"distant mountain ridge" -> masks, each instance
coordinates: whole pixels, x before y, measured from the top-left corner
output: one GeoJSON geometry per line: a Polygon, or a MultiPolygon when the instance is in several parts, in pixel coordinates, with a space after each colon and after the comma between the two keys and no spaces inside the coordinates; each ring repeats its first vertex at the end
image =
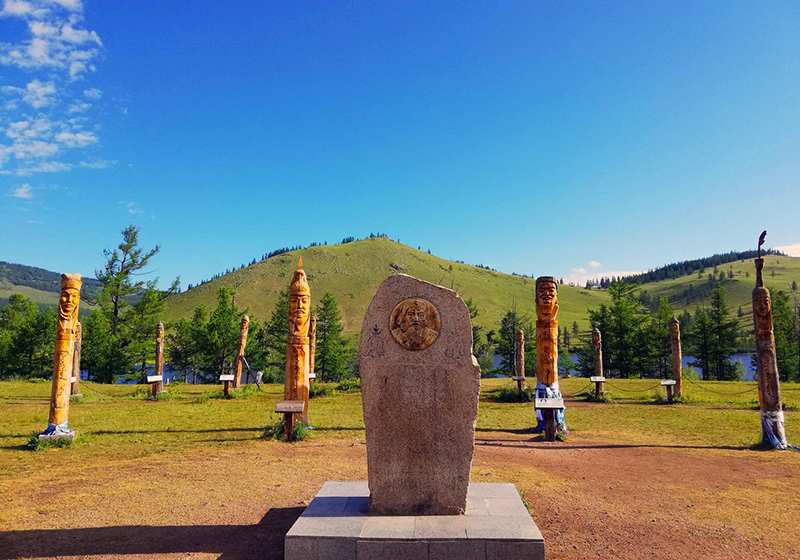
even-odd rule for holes
{"type": "MultiPolygon", "coordinates": [[[[0,283],[5,283],[17,286],[24,286],[46,292],[60,293],[61,274],[38,267],[0,261],[0,283]]],[[[82,293],[93,298],[100,286],[100,282],[92,276],[83,276],[82,293]]]]}

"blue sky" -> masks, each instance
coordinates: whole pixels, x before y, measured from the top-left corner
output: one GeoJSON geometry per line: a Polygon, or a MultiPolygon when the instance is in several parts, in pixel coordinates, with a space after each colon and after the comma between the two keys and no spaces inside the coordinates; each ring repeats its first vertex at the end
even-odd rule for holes
{"type": "Polygon", "coordinates": [[[139,224],[143,246],[163,245],[153,267],[163,283],[179,274],[185,286],[280,247],[380,233],[448,258],[486,264],[502,271],[573,278],[646,269],[668,262],[753,247],[761,230],[769,229],[769,246],[800,245],[800,2],[401,2],[255,2],[194,0],[191,5],[162,1],[0,0],[0,259],[87,275],[103,264],[102,249],[118,244],[121,228],[139,224]]]}

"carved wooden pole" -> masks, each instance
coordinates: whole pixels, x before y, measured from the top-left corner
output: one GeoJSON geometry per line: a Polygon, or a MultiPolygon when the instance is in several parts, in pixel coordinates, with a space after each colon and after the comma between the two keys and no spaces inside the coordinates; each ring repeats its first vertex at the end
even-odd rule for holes
{"type": "Polygon", "coordinates": [[[672,350],[672,377],[675,382],[674,389],[674,396],[679,398],[683,396],[682,385],[682,356],[680,332],[680,322],[674,314],[670,322],[670,327],[672,350]]]}
{"type": "Polygon", "coordinates": [[[525,360],[524,337],[524,331],[520,328],[516,334],[516,365],[517,369],[516,373],[518,389],[521,395],[523,391],[523,385],[525,374],[525,360]]]}
{"type": "MultiPolygon", "coordinates": [[[[536,396],[540,398],[562,398],[558,382],[558,324],[557,319],[558,307],[558,295],[557,282],[554,277],[544,276],[536,279],[536,297],[535,301],[537,314],[536,328],[537,344],[537,380],[536,396]]],[[[537,411],[537,427],[535,431],[545,431],[546,441],[554,441],[558,430],[566,433],[563,410],[546,409],[542,411],[537,411]]]]}
{"type": "Polygon", "coordinates": [[[80,373],[82,337],[82,326],[80,322],[76,322],[76,327],[71,378],[71,396],[81,396],[79,384],[80,380],[80,373]]]}
{"type": "Polygon", "coordinates": [[[155,396],[159,393],[163,392],[163,367],[164,359],[163,355],[164,349],[164,326],[162,322],[159,321],[156,332],[156,368],[155,375],[161,379],[152,384],[152,395],[155,396]]]}
{"type": "Polygon", "coordinates": [[[315,315],[311,315],[310,319],[309,334],[309,338],[310,342],[309,347],[309,387],[312,380],[316,380],[315,369],[315,357],[316,339],[317,319],[315,315]]]}
{"type": "MultiPolygon", "coordinates": [[[[592,338],[594,361],[594,374],[596,378],[604,378],[602,350],[602,335],[598,328],[594,328],[592,331],[592,338]]],[[[595,389],[596,396],[599,400],[600,395],[604,392],[604,383],[601,381],[597,381],[595,389]]]]}
{"type": "Polygon", "coordinates": [[[756,272],[756,287],[753,291],[753,308],[756,338],[756,346],[759,398],[760,402],[762,426],[762,443],[777,449],[787,449],[787,444],[784,426],[784,414],[782,407],[779,376],[774,336],[771,303],[769,290],[763,286],[762,272],[764,264],[764,259],[760,257],[761,247],[767,234],[765,230],[759,239],[758,256],[755,260],[756,272]]]}
{"type": "Polygon", "coordinates": [[[239,389],[241,386],[241,379],[245,349],[246,348],[250,318],[245,314],[242,318],[240,326],[239,342],[236,355],[234,369],[234,389],[239,389]]]}
{"type": "MultiPolygon", "coordinates": [[[[303,422],[307,422],[308,404],[309,337],[308,339],[310,307],[310,290],[305,273],[302,269],[302,259],[300,259],[290,287],[289,312],[289,319],[290,333],[287,344],[284,399],[295,401],[303,401],[303,411],[300,416],[303,422]]],[[[293,437],[295,417],[295,413],[285,413],[284,417],[285,421],[286,439],[290,441],[293,437]]]]}
{"type": "Polygon", "coordinates": [[[82,281],[80,274],[62,274],[61,291],[57,315],[57,333],[55,347],[54,368],[48,426],[43,432],[39,434],[39,439],[52,440],[62,438],[74,440],[75,431],[68,428],[68,413],[70,393],[70,380],[73,363],[73,355],[82,281]]]}

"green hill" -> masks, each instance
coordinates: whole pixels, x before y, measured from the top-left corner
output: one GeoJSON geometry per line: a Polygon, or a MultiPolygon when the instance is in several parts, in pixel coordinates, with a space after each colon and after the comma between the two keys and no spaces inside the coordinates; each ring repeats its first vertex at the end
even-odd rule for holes
{"type": "MultiPolygon", "coordinates": [[[[359,332],[366,309],[382,281],[392,274],[401,273],[454,289],[466,300],[471,298],[480,312],[474,323],[489,329],[497,329],[501,318],[515,299],[518,311],[535,316],[535,288],[533,279],[506,274],[446,260],[387,239],[375,238],[338,245],[312,247],[281,254],[230,273],[168,299],[167,321],[190,316],[195,307],[204,304],[212,309],[215,305],[218,288],[224,286],[236,289],[236,305],[248,308],[250,313],[262,322],[270,318],[280,291],[288,288],[299,257],[303,258],[303,266],[308,275],[312,294],[312,305],[316,306],[325,292],[330,291],[338,301],[346,333],[351,335],[359,332]]],[[[560,285],[559,290],[560,307],[559,316],[560,325],[571,328],[573,321],[577,321],[582,331],[588,329],[587,310],[610,300],[605,292],[560,285]]]]}
{"type": "MultiPolygon", "coordinates": [[[[693,313],[700,306],[710,306],[710,290],[702,288],[708,284],[708,274],[714,274],[714,268],[706,268],[699,279],[697,272],[678,278],[643,284],[641,288],[654,298],[666,297],[679,313],[686,309],[693,313]]],[[[726,299],[734,314],[741,305],[743,313],[742,324],[745,329],[752,329],[752,291],[755,286],[755,266],[753,258],[720,265],[717,269],[716,278],[720,272],[725,273],[724,287],[726,291],[726,299]],[[733,278],[728,278],[728,271],[733,271],[733,278]]],[[[800,258],[775,255],[765,256],[764,276],[764,285],[772,291],[781,290],[788,292],[793,282],[800,284],[800,258]]]]}
{"type": "MultiPolygon", "coordinates": [[[[10,296],[18,293],[33,300],[40,308],[57,306],[60,294],[61,274],[41,268],[0,261],[0,307],[6,305],[10,296]]],[[[93,276],[83,276],[82,295],[93,299],[101,284],[93,276]]],[[[82,315],[93,308],[84,301],[80,309],[82,315]]]]}

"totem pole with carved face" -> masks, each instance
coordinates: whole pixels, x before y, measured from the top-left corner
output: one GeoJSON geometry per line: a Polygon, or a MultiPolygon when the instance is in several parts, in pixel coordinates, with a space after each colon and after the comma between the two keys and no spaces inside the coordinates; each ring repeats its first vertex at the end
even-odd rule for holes
{"type": "Polygon", "coordinates": [[[670,322],[670,328],[672,355],[672,375],[675,382],[674,393],[677,398],[683,396],[682,387],[682,356],[680,330],[680,322],[674,314],[670,322]]]}
{"type": "Polygon", "coordinates": [[[82,282],[80,274],[62,274],[61,291],[57,315],[57,329],[52,387],[48,426],[46,430],[39,434],[40,439],[56,439],[61,437],[74,439],[75,431],[68,428],[68,412],[71,389],[70,379],[73,371],[73,356],[82,282]]]}
{"type": "MultiPolygon", "coordinates": [[[[558,381],[558,327],[557,316],[559,307],[557,282],[554,277],[545,276],[537,278],[535,286],[536,290],[535,300],[537,316],[536,326],[537,348],[537,372],[538,382],[536,388],[536,398],[562,398],[558,381]]],[[[533,432],[545,432],[548,438],[555,437],[555,432],[567,433],[563,410],[550,410],[546,411],[536,410],[537,425],[533,432]],[[551,415],[546,420],[546,414],[551,415]]]]}
{"type": "Polygon", "coordinates": [[[244,357],[249,329],[249,324],[250,320],[248,315],[243,315],[240,325],[239,343],[238,344],[234,367],[234,389],[239,389],[241,386],[241,380],[244,357]]]}
{"type": "MultiPolygon", "coordinates": [[[[308,336],[310,317],[310,290],[305,272],[302,268],[302,259],[300,259],[290,287],[289,308],[289,321],[290,333],[287,344],[284,397],[287,400],[302,400],[304,404],[302,416],[302,420],[307,426],[308,420],[308,410],[309,388],[308,374],[309,370],[309,340],[308,336]]],[[[291,422],[286,422],[287,435],[289,435],[289,423],[293,424],[293,415],[287,413],[287,421],[292,416],[291,422]]]]}
{"type": "Polygon", "coordinates": [[[756,272],[756,286],[752,294],[755,329],[759,397],[762,423],[762,442],[777,449],[787,449],[787,444],[784,426],[784,414],[782,406],[779,377],[774,335],[770,292],[763,284],[762,272],[765,260],[761,257],[761,247],[767,234],[765,230],[759,239],[758,256],[755,260],[756,272]]]}

